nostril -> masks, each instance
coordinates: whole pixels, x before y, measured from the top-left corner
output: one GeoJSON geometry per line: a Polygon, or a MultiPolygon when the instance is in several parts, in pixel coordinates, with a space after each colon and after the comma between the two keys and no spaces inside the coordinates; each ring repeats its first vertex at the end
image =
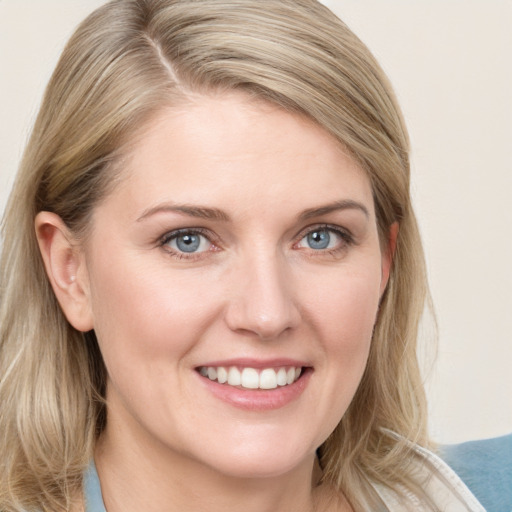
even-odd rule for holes
{"type": "Polygon", "coordinates": [[[226,315],[226,323],[231,330],[246,336],[254,336],[266,341],[271,341],[280,338],[285,333],[295,328],[299,323],[300,317],[293,307],[288,306],[284,308],[276,308],[272,311],[263,311],[254,304],[245,303],[247,304],[231,304],[226,315]]]}

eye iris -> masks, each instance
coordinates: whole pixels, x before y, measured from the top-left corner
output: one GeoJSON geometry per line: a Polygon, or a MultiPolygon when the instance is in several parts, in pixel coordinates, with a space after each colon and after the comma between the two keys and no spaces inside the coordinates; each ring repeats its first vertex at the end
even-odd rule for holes
{"type": "Polygon", "coordinates": [[[200,246],[200,236],[193,234],[180,235],[180,236],[176,238],[176,246],[180,251],[189,253],[194,252],[198,250],[200,246]]]}
{"type": "Polygon", "coordinates": [[[315,231],[311,233],[307,236],[308,245],[313,249],[324,249],[328,247],[330,242],[330,235],[328,231],[324,230],[318,230],[320,231],[315,231]]]}

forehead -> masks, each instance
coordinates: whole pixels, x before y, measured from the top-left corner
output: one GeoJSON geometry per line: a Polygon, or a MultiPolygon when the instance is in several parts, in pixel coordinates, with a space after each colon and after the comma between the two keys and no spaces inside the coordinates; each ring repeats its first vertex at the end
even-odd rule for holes
{"type": "Polygon", "coordinates": [[[167,201],[189,202],[228,208],[266,204],[272,206],[287,204],[306,209],[317,204],[347,199],[355,199],[365,202],[369,210],[373,210],[371,188],[367,175],[337,140],[317,124],[305,117],[287,112],[277,106],[260,100],[256,101],[241,93],[196,95],[177,106],[161,110],[144,127],[130,145],[123,162],[123,176],[114,194],[122,195],[131,206],[144,209],[151,203],[167,201]]]}

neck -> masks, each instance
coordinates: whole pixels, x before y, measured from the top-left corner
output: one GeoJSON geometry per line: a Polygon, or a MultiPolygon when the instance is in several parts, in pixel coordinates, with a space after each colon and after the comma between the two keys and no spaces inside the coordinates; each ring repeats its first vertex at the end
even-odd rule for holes
{"type": "Polygon", "coordinates": [[[181,454],[171,453],[163,447],[148,447],[139,443],[119,442],[119,431],[112,437],[108,427],[98,442],[95,459],[106,509],[110,512],[127,512],[143,510],[147,512],[184,512],[226,512],[287,512],[340,511],[350,510],[339,494],[317,484],[320,473],[314,454],[293,470],[281,475],[263,478],[242,478],[221,474],[213,468],[207,467],[181,454]]]}
{"type": "Polygon", "coordinates": [[[309,512],[314,509],[313,461],[307,461],[303,466],[283,475],[272,478],[241,478],[220,474],[213,469],[174,454],[165,462],[161,456],[157,459],[145,453],[141,453],[136,448],[120,451],[112,450],[108,443],[107,435],[99,443],[95,459],[102,486],[102,492],[106,508],[110,512],[144,510],[148,512],[156,511],[219,512],[228,510],[234,512],[265,512],[286,511],[309,512]]]}

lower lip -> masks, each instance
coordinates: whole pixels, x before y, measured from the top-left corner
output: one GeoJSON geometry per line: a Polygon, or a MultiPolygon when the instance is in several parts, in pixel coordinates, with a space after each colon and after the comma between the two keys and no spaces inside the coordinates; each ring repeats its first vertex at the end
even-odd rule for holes
{"type": "Polygon", "coordinates": [[[279,409],[291,403],[299,398],[307,386],[312,372],[312,368],[305,368],[299,379],[292,384],[269,390],[237,388],[226,384],[222,384],[197,374],[208,390],[219,399],[237,408],[254,411],[262,411],[279,409]]]}

